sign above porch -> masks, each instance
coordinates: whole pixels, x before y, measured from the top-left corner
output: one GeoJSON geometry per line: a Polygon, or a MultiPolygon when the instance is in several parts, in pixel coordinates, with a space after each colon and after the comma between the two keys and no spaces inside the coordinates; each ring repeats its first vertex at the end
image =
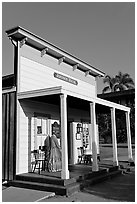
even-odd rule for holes
{"type": "Polygon", "coordinates": [[[75,80],[71,78],[65,76],[58,73],[54,72],[54,77],[67,82],[75,85],[78,85],[78,82],[75,80]]]}

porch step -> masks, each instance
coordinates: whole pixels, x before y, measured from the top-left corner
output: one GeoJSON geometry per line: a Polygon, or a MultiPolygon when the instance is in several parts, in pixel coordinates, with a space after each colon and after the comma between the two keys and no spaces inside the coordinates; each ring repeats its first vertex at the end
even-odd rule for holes
{"type": "Polygon", "coordinates": [[[112,171],[104,172],[101,176],[101,174],[97,176],[93,177],[89,179],[89,178],[82,182],[81,184],[81,188],[87,187],[87,186],[96,184],[104,181],[108,179],[112,178],[121,174],[122,174],[122,171],[120,170],[114,170],[112,171]]]}
{"type": "Polygon", "coordinates": [[[111,166],[108,168],[108,172],[110,172],[117,171],[119,168],[119,166],[111,166]]]}
{"type": "Polygon", "coordinates": [[[80,184],[77,183],[69,184],[66,186],[57,185],[53,184],[45,183],[32,182],[28,181],[14,180],[12,181],[10,181],[9,184],[11,186],[23,188],[25,188],[37,190],[46,191],[55,192],[55,194],[60,195],[64,195],[68,196],[75,192],[80,190],[80,184]]]}
{"type": "Polygon", "coordinates": [[[85,175],[84,176],[84,180],[96,178],[100,176],[104,176],[108,171],[107,169],[102,169],[99,171],[95,172],[91,172],[85,175]]]}
{"type": "Polygon", "coordinates": [[[82,171],[81,173],[79,172],[75,174],[74,178],[71,178],[67,180],[64,180],[60,178],[43,175],[39,175],[34,173],[29,173],[18,175],[17,174],[15,180],[9,182],[9,185],[22,188],[34,189],[37,190],[54,192],[59,195],[64,195],[68,196],[80,190],[89,185],[92,185],[97,183],[102,182],[107,179],[111,178],[114,176],[120,175],[123,172],[117,167],[109,166],[108,168],[100,169],[100,171],[96,172],[86,172],[88,173],[82,171]]]}
{"type": "Polygon", "coordinates": [[[26,174],[16,175],[16,180],[24,181],[35,182],[47,184],[53,184],[61,186],[66,186],[70,184],[76,183],[76,179],[74,178],[73,178],[66,180],[50,176],[42,175],[40,175],[32,173],[28,173],[26,174]]]}

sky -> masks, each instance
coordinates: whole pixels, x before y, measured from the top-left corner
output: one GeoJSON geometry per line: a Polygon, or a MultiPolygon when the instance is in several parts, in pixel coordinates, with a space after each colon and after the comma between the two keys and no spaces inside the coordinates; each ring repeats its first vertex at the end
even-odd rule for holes
{"type": "MultiPolygon", "coordinates": [[[[120,71],[123,73],[129,73],[135,82],[135,6],[134,2],[3,2],[2,5],[2,75],[7,75],[13,73],[13,46],[7,37],[5,31],[14,27],[18,26],[22,27],[64,50],[106,73],[111,76],[115,76],[120,71]]],[[[98,79],[98,93],[101,93],[105,85],[103,83],[103,78],[98,79]]]]}

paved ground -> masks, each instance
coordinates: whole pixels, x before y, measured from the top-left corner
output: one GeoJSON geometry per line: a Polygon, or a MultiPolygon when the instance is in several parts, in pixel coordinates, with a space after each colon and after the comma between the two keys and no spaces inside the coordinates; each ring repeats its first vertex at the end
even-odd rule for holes
{"type": "Polygon", "coordinates": [[[7,187],[9,188],[3,187],[2,192],[2,202],[38,202],[42,200],[42,199],[46,199],[48,197],[54,196],[55,194],[56,193],[42,191],[38,191],[34,190],[21,188],[13,187],[7,187]]]}
{"type": "Polygon", "coordinates": [[[93,195],[95,195],[103,198],[112,199],[116,201],[123,201],[134,202],[135,200],[135,172],[133,171],[129,173],[127,173],[122,175],[106,181],[102,183],[98,184],[94,186],[91,186],[85,189],[85,192],[87,192],[93,195]]]}
{"type": "Polygon", "coordinates": [[[128,202],[134,202],[135,200],[135,172],[133,167],[132,170],[132,171],[125,174],[123,174],[112,179],[105,181],[105,182],[90,186],[86,188],[81,192],[78,192],[73,195],[69,197],[61,196],[56,196],[48,199],[44,199],[40,201],[43,202],[119,202],[119,201],[123,202],[127,201],[128,202]]]}
{"type": "MultiPolygon", "coordinates": [[[[113,156],[113,150],[111,146],[101,146],[100,149],[100,153],[101,159],[104,159],[109,158],[110,159],[111,158],[112,160],[113,156]]],[[[118,148],[120,147],[117,148],[118,152],[118,158],[120,161],[122,157],[126,158],[126,160],[128,160],[128,156],[127,158],[128,152],[128,148],[122,147],[124,148],[118,148]]],[[[134,157],[135,154],[135,148],[132,148],[132,153],[134,157]]]]}

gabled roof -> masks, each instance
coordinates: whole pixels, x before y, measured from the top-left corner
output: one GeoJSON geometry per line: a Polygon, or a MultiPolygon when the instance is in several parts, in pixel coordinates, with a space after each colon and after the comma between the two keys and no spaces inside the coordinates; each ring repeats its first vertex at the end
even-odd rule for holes
{"type": "Polygon", "coordinates": [[[40,51],[41,52],[45,50],[43,49],[47,49],[45,53],[57,59],[61,59],[63,56],[63,62],[68,64],[73,67],[82,71],[85,72],[85,76],[87,74],[89,74],[95,77],[98,76],[103,76],[106,74],[93,66],[81,60],[65,51],[48,42],[47,41],[32,33],[19,26],[15,27],[6,31],[8,37],[16,41],[21,41],[24,39],[26,39],[25,44],[34,48],[40,51]]]}

